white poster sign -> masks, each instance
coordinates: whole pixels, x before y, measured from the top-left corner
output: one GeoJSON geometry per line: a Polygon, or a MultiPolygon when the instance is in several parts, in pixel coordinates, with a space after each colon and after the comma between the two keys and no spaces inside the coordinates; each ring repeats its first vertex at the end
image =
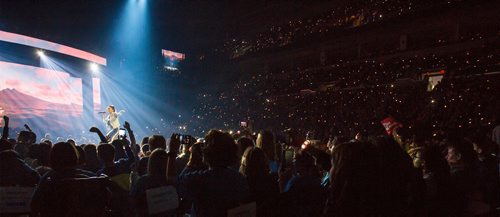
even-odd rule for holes
{"type": "Polygon", "coordinates": [[[0,213],[26,213],[30,212],[30,207],[31,201],[34,191],[35,187],[0,187],[0,213]]]}
{"type": "Polygon", "coordinates": [[[179,204],[178,197],[176,190],[173,186],[164,186],[158,188],[150,189],[146,190],[147,202],[148,206],[149,214],[155,214],[164,212],[178,208],[179,204]]]}

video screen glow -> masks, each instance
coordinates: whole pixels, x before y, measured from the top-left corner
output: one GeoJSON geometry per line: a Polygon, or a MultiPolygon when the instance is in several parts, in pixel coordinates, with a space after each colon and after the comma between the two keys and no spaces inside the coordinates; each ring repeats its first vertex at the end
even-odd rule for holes
{"type": "Polygon", "coordinates": [[[100,79],[98,78],[92,78],[93,88],[93,97],[94,107],[94,111],[101,111],[101,103],[100,86],[100,79]]]}
{"type": "Polygon", "coordinates": [[[162,49],[162,55],[164,59],[164,68],[171,71],[177,71],[179,70],[178,66],[181,61],[185,60],[185,54],[172,51],[168,50],[162,49]]]}
{"type": "MultiPolygon", "coordinates": [[[[26,123],[34,125],[44,124],[48,127],[70,127],[72,118],[81,118],[83,111],[82,86],[82,79],[71,77],[68,73],[30,66],[0,61],[0,117],[4,115],[11,117],[11,127],[21,127],[26,123]]],[[[0,126],[4,126],[1,122],[0,126]]]]}
{"type": "Polygon", "coordinates": [[[162,50],[162,56],[171,60],[180,61],[185,59],[185,54],[176,52],[163,49],[162,50]]]}

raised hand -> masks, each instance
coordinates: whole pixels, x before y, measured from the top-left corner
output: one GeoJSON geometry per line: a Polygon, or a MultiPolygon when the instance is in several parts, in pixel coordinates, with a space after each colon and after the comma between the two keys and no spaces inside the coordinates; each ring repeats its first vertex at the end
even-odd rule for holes
{"type": "Polygon", "coordinates": [[[130,125],[126,120],[123,126],[125,129],[130,130],[131,128],[130,129],[130,125]]]}
{"type": "Polygon", "coordinates": [[[101,131],[96,127],[94,126],[90,128],[89,131],[90,132],[97,133],[101,131]]]}
{"type": "Polygon", "coordinates": [[[26,124],[24,124],[24,127],[30,132],[32,132],[31,128],[26,124]]]}
{"type": "Polygon", "coordinates": [[[100,130],[100,129],[94,126],[90,128],[89,131],[95,133],[97,133],[102,143],[107,143],[109,139],[107,139],[104,135],[100,130]]]}
{"type": "Polygon", "coordinates": [[[7,116],[3,116],[4,123],[3,132],[2,130],[2,135],[1,139],[6,139],[8,138],[9,130],[9,117],[7,116]]]}

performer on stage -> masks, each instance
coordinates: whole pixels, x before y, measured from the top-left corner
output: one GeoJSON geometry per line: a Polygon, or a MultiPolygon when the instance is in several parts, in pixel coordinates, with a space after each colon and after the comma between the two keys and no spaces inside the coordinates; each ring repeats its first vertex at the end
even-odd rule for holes
{"type": "Polygon", "coordinates": [[[108,129],[109,130],[106,136],[106,137],[110,143],[111,142],[117,139],[119,134],[120,125],[119,118],[125,111],[123,110],[118,111],[120,112],[116,112],[115,108],[112,104],[107,107],[108,114],[106,117],[104,112],[103,115],[103,121],[108,129]]]}

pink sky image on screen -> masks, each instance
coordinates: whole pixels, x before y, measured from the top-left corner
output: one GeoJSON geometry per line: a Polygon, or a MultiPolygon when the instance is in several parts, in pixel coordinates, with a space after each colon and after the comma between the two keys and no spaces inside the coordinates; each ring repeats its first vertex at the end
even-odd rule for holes
{"type": "Polygon", "coordinates": [[[55,123],[46,129],[52,128],[55,130],[70,129],[74,120],[81,118],[83,111],[82,84],[81,78],[77,78],[71,77],[68,73],[30,66],[0,61],[0,116],[6,115],[12,118],[12,127],[20,127],[25,123],[29,123],[35,126],[41,124],[47,127],[44,123],[55,123]]]}
{"type": "Polygon", "coordinates": [[[48,102],[60,104],[70,105],[74,104],[79,105],[83,105],[82,92],[82,79],[71,77],[68,73],[41,68],[36,67],[5,62],[0,62],[0,68],[2,71],[2,75],[0,78],[0,91],[6,89],[14,89],[20,92],[48,102]]]}
{"type": "Polygon", "coordinates": [[[101,104],[100,87],[100,79],[98,78],[92,78],[93,88],[93,94],[94,110],[97,111],[101,111],[101,104]]]}

